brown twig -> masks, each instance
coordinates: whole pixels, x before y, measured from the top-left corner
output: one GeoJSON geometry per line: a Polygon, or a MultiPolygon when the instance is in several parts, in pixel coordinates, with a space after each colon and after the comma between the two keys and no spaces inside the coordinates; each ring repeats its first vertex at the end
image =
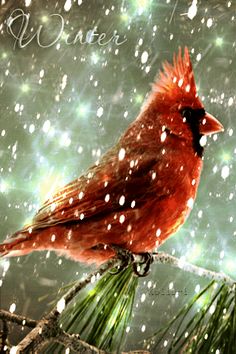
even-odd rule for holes
{"type": "Polygon", "coordinates": [[[6,352],[4,348],[8,346],[8,336],[9,330],[7,321],[4,319],[2,319],[2,325],[1,338],[0,349],[0,353],[2,353],[6,352]]]}
{"type": "Polygon", "coordinates": [[[5,310],[0,309],[0,319],[10,322],[16,323],[16,324],[33,328],[37,325],[37,321],[34,320],[26,317],[24,316],[17,315],[5,310]]]}

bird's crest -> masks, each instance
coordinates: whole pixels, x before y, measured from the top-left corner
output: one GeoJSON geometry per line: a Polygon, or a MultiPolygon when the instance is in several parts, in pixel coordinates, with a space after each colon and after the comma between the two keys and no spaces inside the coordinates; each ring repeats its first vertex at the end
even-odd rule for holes
{"type": "Polygon", "coordinates": [[[196,97],[197,92],[191,63],[188,49],[185,46],[183,58],[180,47],[178,54],[174,54],[173,65],[168,62],[167,61],[163,63],[163,71],[160,71],[157,81],[153,84],[153,92],[160,93],[166,95],[170,95],[175,96],[175,93],[179,95],[181,94],[185,96],[187,95],[192,97],[196,97]]]}

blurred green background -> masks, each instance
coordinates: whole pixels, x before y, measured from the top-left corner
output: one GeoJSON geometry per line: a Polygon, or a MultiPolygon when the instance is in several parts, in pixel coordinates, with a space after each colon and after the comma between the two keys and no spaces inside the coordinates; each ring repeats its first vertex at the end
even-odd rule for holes
{"type": "MultiPolygon", "coordinates": [[[[207,110],[214,115],[224,124],[225,133],[209,138],[204,157],[205,164],[197,199],[190,217],[180,231],[163,245],[161,249],[200,266],[224,272],[236,278],[235,175],[236,146],[235,141],[236,7],[234,1],[134,0],[23,1],[9,1],[1,2],[0,49],[0,236],[1,241],[28,222],[40,205],[56,188],[79,176],[109,148],[137,115],[163,60],[171,60],[178,47],[188,46],[191,54],[198,90],[207,110]],[[40,43],[44,45],[56,38],[60,29],[60,18],[50,14],[60,14],[65,22],[63,33],[55,45],[43,49],[35,39],[22,49],[17,46],[5,23],[13,11],[20,8],[30,14],[29,25],[26,31],[30,39],[41,25],[40,43]],[[95,28],[98,34],[105,33],[107,41],[116,32],[124,43],[118,46],[113,40],[102,46],[97,43],[67,45],[67,38],[71,40],[79,30],[85,42],[87,32],[95,28]]],[[[54,299],[59,287],[78,278],[92,268],[57,256],[53,253],[40,252],[22,258],[0,259],[1,293],[1,307],[8,310],[14,302],[17,312],[37,319],[42,316],[50,301],[54,299]]],[[[141,279],[134,310],[134,318],[128,331],[126,350],[141,348],[143,340],[171,318],[183,304],[203,287],[208,281],[165,265],[153,265],[151,274],[146,279],[141,279]]],[[[13,326],[11,339],[12,343],[23,337],[27,330],[13,326]]],[[[19,22],[12,25],[15,34],[19,29],[19,22]]],[[[159,351],[165,353],[167,342],[159,351]]]]}

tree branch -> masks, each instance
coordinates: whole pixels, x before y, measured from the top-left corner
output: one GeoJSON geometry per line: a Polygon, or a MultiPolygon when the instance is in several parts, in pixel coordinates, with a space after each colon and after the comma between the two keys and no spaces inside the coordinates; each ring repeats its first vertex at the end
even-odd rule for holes
{"type": "Polygon", "coordinates": [[[222,272],[216,272],[194,265],[183,260],[163,252],[159,252],[161,253],[155,253],[153,254],[154,260],[155,263],[162,264],[168,264],[174,267],[178,268],[182,270],[196,275],[202,277],[217,281],[218,282],[222,282],[230,286],[234,286],[236,284],[236,280],[233,279],[227,275],[222,272]]]}
{"type": "Polygon", "coordinates": [[[19,325],[26,326],[32,328],[33,328],[37,325],[37,321],[34,320],[26,317],[14,314],[8,311],[0,309],[0,319],[15,323],[19,325]]]}
{"type": "MultiPolygon", "coordinates": [[[[0,310],[0,318],[22,325],[34,328],[15,348],[14,353],[18,353],[38,350],[44,346],[46,342],[56,341],[71,349],[81,353],[100,354],[105,354],[105,352],[98,349],[81,340],[78,336],[68,334],[61,329],[58,324],[58,317],[63,310],[78,293],[82,289],[93,280],[92,279],[102,275],[110,269],[119,265],[121,260],[114,258],[108,261],[95,271],[90,274],[84,279],[77,282],[66,293],[52,310],[44,317],[40,321],[35,321],[22,316],[9,313],[8,311],[0,310]]],[[[218,282],[223,282],[231,286],[235,286],[235,281],[231,278],[223,273],[218,273],[193,265],[175,257],[163,252],[158,253],[153,253],[154,262],[160,264],[167,264],[193,274],[214,280],[218,282]]],[[[135,262],[143,262],[143,255],[134,255],[135,262]]],[[[149,353],[144,351],[136,351],[128,353],[149,353]]]]}

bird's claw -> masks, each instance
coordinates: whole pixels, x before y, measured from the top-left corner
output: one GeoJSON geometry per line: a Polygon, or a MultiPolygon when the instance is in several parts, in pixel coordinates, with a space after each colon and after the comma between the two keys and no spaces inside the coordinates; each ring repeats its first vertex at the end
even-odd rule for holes
{"type": "Polygon", "coordinates": [[[150,267],[153,262],[153,256],[149,253],[143,253],[137,254],[143,258],[141,261],[135,261],[135,258],[132,252],[116,245],[112,245],[111,247],[116,253],[117,258],[121,260],[121,264],[117,267],[115,272],[109,272],[113,275],[118,274],[125,269],[131,264],[132,266],[133,272],[136,276],[140,277],[144,277],[148,275],[150,271],[150,267]]]}
{"type": "Polygon", "coordinates": [[[110,274],[114,275],[118,274],[128,267],[131,263],[132,265],[134,261],[134,257],[132,253],[128,250],[123,248],[116,245],[112,245],[111,248],[115,251],[116,255],[116,256],[121,262],[121,264],[116,267],[116,271],[112,272],[110,270],[110,274]]]}
{"type": "Polygon", "coordinates": [[[139,255],[143,257],[143,260],[140,262],[133,262],[132,265],[133,271],[136,276],[140,277],[144,277],[148,275],[150,271],[150,267],[153,262],[153,257],[150,253],[146,252],[147,253],[140,253],[139,255]]]}

